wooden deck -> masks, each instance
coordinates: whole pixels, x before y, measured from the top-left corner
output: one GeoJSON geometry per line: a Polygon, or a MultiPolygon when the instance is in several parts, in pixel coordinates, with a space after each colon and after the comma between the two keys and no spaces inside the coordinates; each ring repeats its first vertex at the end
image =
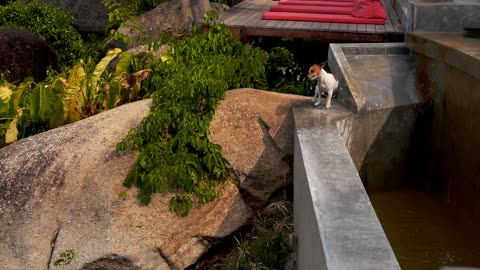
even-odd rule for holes
{"type": "Polygon", "coordinates": [[[351,24],[339,23],[327,23],[313,22],[291,21],[263,20],[262,16],[264,12],[269,10],[270,6],[278,2],[271,0],[245,0],[226,11],[222,18],[233,34],[236,38],[245,42],[249,36],[257,36],[282,37],[324,40],[327,42],[346,41],[371,42],[403,41],[404,30],[389,0],[384,6],[388,16],[388,19],[384,25],[351,24]]]}

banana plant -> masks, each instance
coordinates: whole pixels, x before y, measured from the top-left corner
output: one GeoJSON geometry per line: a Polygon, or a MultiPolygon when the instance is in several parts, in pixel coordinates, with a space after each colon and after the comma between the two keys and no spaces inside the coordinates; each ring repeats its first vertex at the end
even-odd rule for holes
{"type": "Polygon", "coordinates": [[[95,67],[92,72],[86,72],[89,67],[82,61],[72,67],[65,79],[60,76],[48,81],[34,84],[32,80],[27,80],[18,86],[12,85],[0,79],[0,137],[5,136],[5,145],[14,142],[18,139],[19,134],[18,127],[21,117],[28,117],[31,123],[48,123],[48,128],[54,128],[69,123],[77,121],[96,112],[99,108],[103,110],[112,108],[120,104],[136,99],[140,90],[140,84],[149,74],[151,70],[142,70],[130,74],[134,58],[133,54],[124,53],[120,59],[113,74],[108,74],[102,77],[111,61],[121,53],[121,49],[112,49],[106,55],[95,67]]]}
{"type": "MultiPolygon", "coordinates": [[[[4,81],[0,86],[0,123],[4,122],[3,123],[2,127],[6,127],[5,135],[5,144],[11,143],[17,140],[18,133],[17,124],[19,120],[23,113],[23,109],[19,104],[26,98],[23,94],[27,88],[28,88],[33,84],[33,80],[29,79],[17,86],[8,83],[4,81]]],[[[2,131],[0,126],[0,128],[0,134],[2,131]]]]}
{"type": "Polygon", "coordinates": [[[110,109],[116,106],[120,103],[124,103],[130,100],[136,99],[141,89],[141,82],[146,79],[151,71],[150,69],[146,69],[138,71],[132,74],[130,74],[129,70],[134,57],[133,53],[124,53],[116,66],[116,69],[109,81],[104,88],[105,97],[102,104],[104,109],[110,109]]]}

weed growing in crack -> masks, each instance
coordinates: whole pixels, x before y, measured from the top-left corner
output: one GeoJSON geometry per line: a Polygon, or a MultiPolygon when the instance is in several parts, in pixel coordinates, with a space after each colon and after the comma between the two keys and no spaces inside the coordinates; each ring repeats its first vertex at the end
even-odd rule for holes
{"type": "Polygon", "coordinates": [[[63,267],[70,264],[75,257],[76,257],[77,253],[75,250],[76,249],[67,249],[67,250],[61,253],[59,258],[56,260],[53,263],[55,267],[61,266],[63,267]]]}
{"type": "Polygon", "coordinates": [[[252,221],[253,227],[249,237],[243,238],[235,238],[238,246],[228,256],[225,263],[225,269],[232,270],[245,270],[260,269],[265,270],[278,269],[282,269],[289,259],[292,248],[289,244],[288,238],[293,232],[293,220],[291,202],[285,201],[281,201],[270,204],[262,213],[256,215],[252,221]]]}

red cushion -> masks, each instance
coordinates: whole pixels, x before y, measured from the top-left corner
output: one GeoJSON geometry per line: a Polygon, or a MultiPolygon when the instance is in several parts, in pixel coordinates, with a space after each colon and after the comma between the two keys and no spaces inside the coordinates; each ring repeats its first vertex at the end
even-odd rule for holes
{"type": "Polygon", "coordinates": [[[339,14],[350,15],[352,11],[352,7],[340,7],[318,6],[295,5],[272,5],[270,9],[270,11],[281,12],[285,12],[308,13],[331,14],[339,14]]]}
{"type": "MultiPolygon", "coordinates": [[[[352,2],[352,3],[356,1],[354,0],[297,0],[300,1],[308,1],[323,2],[352,2]]],[[[288,1],[286,0],[279,0],[282,1],[288,1]]]]}
{"type": "Polygon", "coordinates": [[[353,9],[351,15],[357,18],[372,19],[387,19],[384,9],[380,1],[378,0],[356,0],[354,4],[353,9]]]}
{"type": "Polygon", "coordinates": [[[343,23],[366,24],[372,24],[383,25],[386,21],[383,19],[373,19],[357,18],[350,15],[326,14],[299,13],[283,12],[269,12],[264,12],[263,19],[270,20],[284,20],[299,21],[320,22],[343,23]]]}
{"type": "Polygon", "coordinates": [[[323,1],[319,1],[311,0],[313,1],[301,0],[283,0],[278,3],[281,5],[299,5],[318,6],[326,6],[335,7],[333,6],[342,7],[353,7],[354,3],[353,1],[349,2],[343,2],[323,1]]]}

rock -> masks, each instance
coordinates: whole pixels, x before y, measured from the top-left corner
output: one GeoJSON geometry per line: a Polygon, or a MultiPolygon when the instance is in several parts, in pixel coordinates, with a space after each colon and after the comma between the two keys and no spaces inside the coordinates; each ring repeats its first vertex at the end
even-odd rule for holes
{"type": "MultiPolygon", "coordinates": [[[[41,2],[50,4],[59,8],[65,11],[72,13],[75,19],[75,23],[74,24],[77,29],[82,32],[103,34],[107,23],[109,10],[104,6],[104,0],[40,0],[41,2]]],[[[118,2],[124,2],[127,0],[115,0],[118,2]]],[[[31,0],[25,0],[25,2],[31,2],[31,0]]]]}
{"type": "Polygon", "coordinates": [[[245,205],[236,186],[228,182],[221,184],[222,194],[217,200],[202,206],[194,206],[188,216],[184,218],[171,214],[168,209],[168,203],[173,194],[160,195],[155,193],[149,206],[141,207],[136,198],[137,190],[125,188],[122,183],[137,157],[134,153],[119,154],[115,150],[116,144],[148,113],[151,102],[147,100],[125,105],[80,121],[21,140],[0,150],[0,261],[5,262],[1,269],[54,269],[53,262],[59,258],[61,253],[72,248],[77,254],[70,264],[61,269],[137,269],[183,269],[194,263],[209,247],[212,241],[230,234],[246,222],[251,215],[251,210],[245,205]],[[126,196],[119,196],[120,192],[125,192],[126,196]]]}
{"type": "Polygon", "coordinates": [[[117,31],[125,36],[132,41],[128,45],[120,41],[116,41],[112,39],[104,46],[104,50],[115,47],[126,49],[151,42],[160,40],[163,35],[168,34],[173,35],[189,31],[193,23],[199,24],[203,22],[203,17],[205,13],[210,7],[208,0],[172,0],[161,4],[154,9],[147,12],[132,20],[126,22],[127,27],[121,27],[117,31]]]}
{"type": "Polygon", "coordinates": [[[6,81],[13,83],[18,83],[22,81],[27,77],[32,76],[36,82],[42,81],[46,77],[46,73],[48,66],[52,66],[53,69],[60,71],[57,55],[42,39],[30,32],[9,27],[0,26],[0,73],[6,73],[6,81]]]}
{"type": "Polygon", "coordinates": [[[241,194],[248,205],[254,208],[258,208],[266,204],[274,192],[292,182],[293,136],[293,119],[291,114],[290,105],[301,102],[309,102],[309,97],[298,96],[251,89],[227,90],[225,98],[220,104],[212,121],[210,127],[211,134],[210,139],[222,146],[224,156],[229,162],[240,183],[241,194]]]}

